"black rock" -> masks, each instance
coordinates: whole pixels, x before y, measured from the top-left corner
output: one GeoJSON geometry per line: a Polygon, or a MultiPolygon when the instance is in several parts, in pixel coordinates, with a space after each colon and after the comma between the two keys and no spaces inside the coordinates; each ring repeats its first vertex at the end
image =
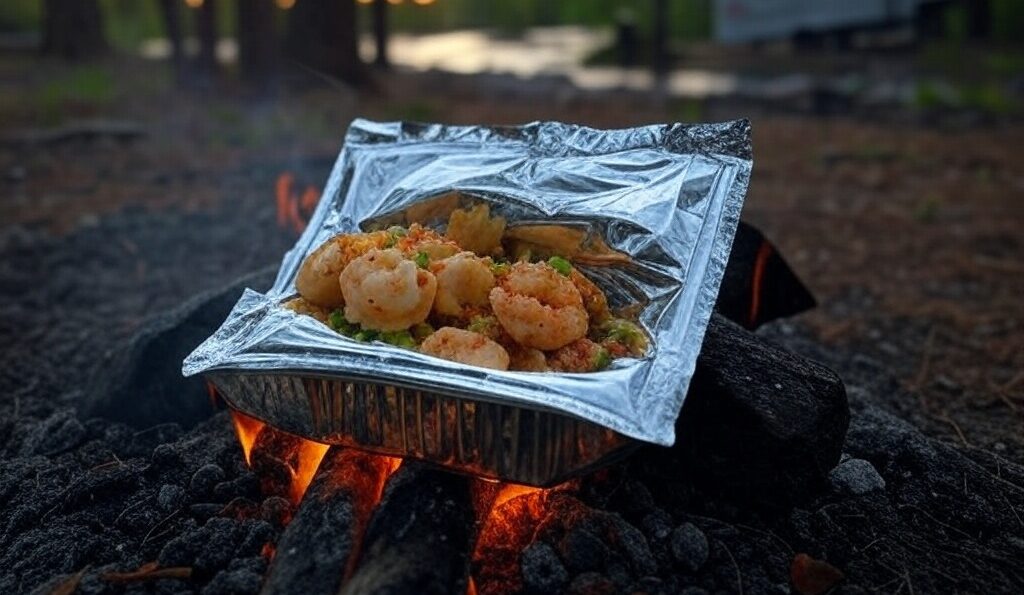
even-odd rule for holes
{"type": "Polygon", "coordinates": [[[596,572],[586,572],[575,577],[570,584],[567,591],[570,595],[613,595],[619,591],[616,585],[608,578],[596,572]]]}
{"type": "Polygon", "coordinates": [[[833,491],[840,494],[857,496],[867,494],[874,491],[883,491],[886,486],[885,481],[870,462],[862,459],[850,459],[841,463],[829,473],[829,478],[833,491]]]}
{"type": "Polygon", "coordinates": [[[581,573],[589,571],[603,570],[610,554],[608,547],[594,534],[581,526],[577,525],[570,529],[561,540],[558,545],[559,552],[567,568],[574,573],[581,573]]]}
{"type": "Polygon", "coordinates": [[[668,537],[672,530],[672,517],[668,513],[661,509],[656,509],[645,516],[642,521],[642,525],[646,534],[654,540],[662,540],[668,537]]]}
{"type": "Polygon", "coordinates": [[[551,545],[541,542],[537,542],[524,549],[521,556],[521,569],[524,586],[529,593],[546,594],[560,592],[568,582],[569,575],[551,545]]]}
{"type": "Polygon", "coordinates": [[[632,595],[671,595],[666,584],[660,578],[653,576],[641,577],[626,590],[632,595]]]}
{"type": "Polygon", "coordinates": [[[290,518],[292,514],[292,504],[286,499],[279,496],[272,496],[263,500],[260,512],[261,518],[274,526],[279,528],[284,526],[290,518]]]}
{"type": "Polygon", "coordinates": [[[219,572],[213,578],[201,591],[201,595],[248,595],[259,591],[263,578],[261,574],[244,569],[238,570],[227,569],[219,572]]]}
{"type": "Polygon", "coordinates": [[[200,498],[211,495],[215,486],[225,478],[225,474],[222,468],[215,464],[210,463],[202,466],[194,473],[190,481],[189,488],[189,492],[195,497],[200,498]]]}
{"type": "Polygon", "coordinates": [[[170,512],[179,508],[184,505],[186,493],[184,489],[180,486],[172,484],[164,484],[159,490],[157,498],[159,506],[166,512],[170,512]]]}
{"type": "Polygon", "coordinates": [[[671,532],[671,548],[673,556],[683,569],[691,573],[698,571],[707,561],[709,554],[709,545],[705,534],[697,527],[691,523],[684,523],[671,532]]]}

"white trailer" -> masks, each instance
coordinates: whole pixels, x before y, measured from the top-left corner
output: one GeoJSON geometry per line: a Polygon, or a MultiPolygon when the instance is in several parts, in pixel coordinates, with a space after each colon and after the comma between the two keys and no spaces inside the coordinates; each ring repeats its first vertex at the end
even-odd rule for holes
{"type": "Polygon", "coordinates": [[[714,32],[716,40],[725,43],[744,43],[785,39],[877,28],[908,26],[918,17],[920,6],[942,0],[714,0],[713,7],[714,32]]]}

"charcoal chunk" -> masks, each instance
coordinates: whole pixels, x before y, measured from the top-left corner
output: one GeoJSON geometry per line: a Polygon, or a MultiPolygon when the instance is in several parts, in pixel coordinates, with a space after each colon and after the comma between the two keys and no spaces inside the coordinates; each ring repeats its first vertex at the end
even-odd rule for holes
{"type": "Polygon", "coordinates": [[[531,545],[524,549],[521,556],[521,568],[524,585],[527,591],[532,593],[543,594],[559,592],[569,580],[569,575],[552,547],[545,543],[539,542],[531,545]]]}
{"type": "Polygon", "coordinates": [[[179,508],[184,504],[186,495],[184,489],[180,486],[172,484],[164,484],[159,490],[157,498],[158,503],[162,510],[166,512],[170,512],[179,508]]]}
{"type": "Polygon", "coordinates": [[[262,576],[258,573],[246,569],[234,570],[228,569],[218,572],[213,578],[201,591],[202,595],[248,595],[259,591],[262,581],[262,576]]]}
{"type": "Polygon", "coordinates": [[[700,529],[691,523],[685,523],[673,530],[671,537],[671,549],[674,557],[681,567],[691,573],[695,572],[701,568],[707,560],[709,555],[709,545],[706,537],[700,529]]]}
{"type": "Polygon", "coordinates": [[[202,466],[194,473],[190,481],[189,490],[192,495],[199,498],[211,495],[216,484],[224,480],[225,474],[222,468],[215,464],[210,463],[202,466]]]}
{"type": "Polygon", "coordinates": [[[569,530],[559,543],[559,551],[568,569],[575,573],[598,570],[603,569],[610,554],[609,548],[595,535],[581,526],[576,526],[569,530]]]}
{"type": "Polygon", "coordinates": [[[619,591],[614,582],[602,575],[596,572],[586,572],[573,579],[568,588],[567,592],[571,595],[613,595],[619,591]]]}

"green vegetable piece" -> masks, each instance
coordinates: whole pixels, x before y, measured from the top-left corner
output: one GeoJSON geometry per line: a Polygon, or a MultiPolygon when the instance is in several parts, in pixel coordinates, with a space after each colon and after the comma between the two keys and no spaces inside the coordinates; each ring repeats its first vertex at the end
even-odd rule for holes
{"type": "Polygon", "coordinates": [[[434,332],[434,328],[428,323],[420,323],[411,327],[410,331],[412,336],[417,343],[421,342],[434,332]]]}
{"type": "Polygon", "coordinates": [[[416,255],[414,259],[415,262],[419,268],[426,269],[429,264],[430,260],[429,254],[423,251],[419,251],[416,255]]]}
{"type": "Polygon", "coordinates": [[[492,273],[496,276],[500,276],[508,273],[511,269],[511,265],[507,262],[495,262],[490,265],[490,269],[492,273]]]}
{"type": "Polygon", "coordinates": [[[601,329],[605,334],[605,339],[620,343],[625,346],[634,354],[641,354],[647,349],[647,337],[641,328],[636,324],[627,320],[619,318],[613,318],[602,325],[601,329]]]}
{"type": "Polygon", "coordinates": [[[370,342],[379,339],[379,334],[377,331],[368,329],[362,329],[355,333],[352,338],[358,341],[363,342],[370,342]]]}
{"type": "Polygon", "coordinates": [[[553,256],[548,259],[547,263],[558,272],[564,276],[570,275],[572,268],[571,262],[559,256],[553,256]]]}
{"type": "Polygon", "coordinates": [[[381,333],[380,338],[382,341],[392,345],[404,348],[411,348],[416,346],[416,342],[409,330],[402,330],[400,331],[387,332],[381,333]]]}
{"type": "Polygon", "coordinates": [[[612,358],[610,353],[605,347],[601,347],[597,355],[594,367],[594,371],[602,370],[606,368],[611,364],[612,358]]]}
{"type": "Polygon", "coordinates": [[[496,317],[492,316],[474,316],[471,320],[466,330],[481,334],[493,339],[498,337],[499,331],[499,324],[496,317]]]}
{"type": "Polygon", "coordinates": [[[332,329],[341,334],[348,336],[350,336],[359,331],[359,326],[348,321],[344,316],[342,310],[338,309],[331,312],[328,318],[328,324],[332,329]]]}
{"type": "Polygon", "coordinates": [[[407,235],[407,230],[400,226],[392,226],[387,229],[389,236],[390,236],[385,243],[385,248],[391,248],[397,243],[398,239],[407,235]]]}

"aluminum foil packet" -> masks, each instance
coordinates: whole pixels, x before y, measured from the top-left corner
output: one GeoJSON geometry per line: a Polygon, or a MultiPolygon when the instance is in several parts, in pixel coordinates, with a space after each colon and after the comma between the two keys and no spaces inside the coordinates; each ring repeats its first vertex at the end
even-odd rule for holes
{"type": "Polygon", "coordinates": [[[468,399],[560,414],[592,422],[633,438],[666,446],[673,444],[675,421],[683,404],[728,258],[752,168],[750,125],[746,119],[717,124],[668,124],[607,131],[556,122],[533,123],[518,127],[466,126],[358,120],[352,123],[321,200],[303,235],[285,257],[274,285],[265,295],[247,289],[223,325],[183,362],[184,375],[225,372],[288,374],[376,382],[468,399]],[[509,226],[557,224],[583,230],[623,258],[605,266],[577,264],[583,272],[601,286],[613,307],[640,304],[637,319],[652,339],[646,355],[638,359],[618,359],[604,371],[582,374],[499,371],[467,366],[381,343],[361,343],[339,334],[311,317],[299,315],[280,304],[296,294],[294,281],[304,257],[334,234],[367,230],[391,222],[445,223],[429,202],[451,194],[488,203],[492,213],[506,217],[509,226]]]}

